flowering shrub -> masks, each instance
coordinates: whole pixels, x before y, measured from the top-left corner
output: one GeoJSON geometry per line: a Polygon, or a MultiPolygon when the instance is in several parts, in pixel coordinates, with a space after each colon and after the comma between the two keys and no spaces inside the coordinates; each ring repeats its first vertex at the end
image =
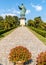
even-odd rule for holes
{"type": "Polygon", "coordinates": [[[15,62],[19,61],[24,61],[25,62],[31,59],[31,54],[28,50],[28,49],[22,46],[18,46],[12,49],[11,50],[9,56],[10,61],[17,63],[15,62]]]}
{"type": "Polygon", "coordinates": [[[37,64],[35,65],[46,65],[46,52],[42,52],[38,55],[37,60],[37,64]]]}

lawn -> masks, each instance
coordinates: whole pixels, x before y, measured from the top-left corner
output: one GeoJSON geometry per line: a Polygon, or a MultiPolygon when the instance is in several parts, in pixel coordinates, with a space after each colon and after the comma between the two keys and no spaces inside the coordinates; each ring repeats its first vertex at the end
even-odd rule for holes
{"type": "Polygon", "coordinates": [[[44,37],[32,30],[30,26],[27,26],[33,34],[35,34],[36,37],[40,40],[46,45],[46,38],[44,37]]]}

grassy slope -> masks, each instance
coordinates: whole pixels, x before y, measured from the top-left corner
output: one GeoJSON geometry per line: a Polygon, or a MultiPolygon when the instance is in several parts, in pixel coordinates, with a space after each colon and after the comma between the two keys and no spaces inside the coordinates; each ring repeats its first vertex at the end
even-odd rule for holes
{"type": "Polygon", "coordinates": [[[39,38],[46,46],[46,38],[42,36],[34,31],[28,26],[28,27],[31,31],[31,32],[37,36],[37,38],[39,38]]]}

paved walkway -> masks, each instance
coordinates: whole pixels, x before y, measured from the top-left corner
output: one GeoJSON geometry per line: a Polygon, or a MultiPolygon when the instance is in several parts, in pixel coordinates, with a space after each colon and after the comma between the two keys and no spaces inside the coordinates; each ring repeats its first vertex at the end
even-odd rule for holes
{"type": "Polygon", "coordinates": [[[0,64],[7,65],[13,65],[10,61],[9,63],[8,57],[10,50],[11,49],[15,47],[20,45],[28,48],[31,53],[32,53],[32,57],[33,61],[30,65],[35,65],[36,61],[35,63],[36,60],[35,60],[37,56],[37,54],[41,52],[41,51],[45,51],[46,50],[46,46],[36,37],[33,33],[29,31],[30,30],[25,27],[20,27],[16,29],[10,34],[1,40],[0,41],[0,64]]]}

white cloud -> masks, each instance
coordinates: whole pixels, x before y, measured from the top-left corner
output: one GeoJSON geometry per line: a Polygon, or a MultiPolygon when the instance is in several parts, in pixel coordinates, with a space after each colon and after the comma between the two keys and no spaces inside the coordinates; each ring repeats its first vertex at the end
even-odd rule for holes
{"type": "MultiPolygon", "coordinates": [[[[0,11],[0,15],[4,17],[4,19],[6,15],[8,15],[15,16],[20,14],[20,11],[19,11],[14,8],[10,9],[4,9],[6,10],[2,9],[0,11]]],[[[26,14],[28,14],[32,12],[30,10],[26,10],[26,14]]]]}
{"type": "Polygon", "coordinates": [[[20,11],[19,11],[15,9],[11,9],[12,13],[20,14],[20,11]]]}
{"type": "Polygon", "coordinates": [[[4,17],[7,15],[15,16],[16,15],[21,13],[17,10],[12,8],[13,9],[9,9],[3,10],[5,9],[0,10],[0,15],[4,17]],[[1,13],[1,11],[2,11],[2,12],[1,13]]]}
{"type": "Polygon", "coordinates": [[[36,11],[41,11],[42,10],[42,6],[40,5],[35,5],[31,4],[32,7],[36,9],[36,11]]]}
{"type": "Polygon", "coordinates": [[[7,13],[2,13],[1,16],[5,17],[6,15],[9,16],[7,15],[15,16],[17,14],[7,13]]]}
{"type": "Polygon", "coordinates": [[[20,14],[20,11],[16,11],[17,14],[20,14]]]}
{"type": "Polygon", "coordinates": [[[28,14],[32,12],[30,10],[26,10],[26,14],[28,14]]]}

